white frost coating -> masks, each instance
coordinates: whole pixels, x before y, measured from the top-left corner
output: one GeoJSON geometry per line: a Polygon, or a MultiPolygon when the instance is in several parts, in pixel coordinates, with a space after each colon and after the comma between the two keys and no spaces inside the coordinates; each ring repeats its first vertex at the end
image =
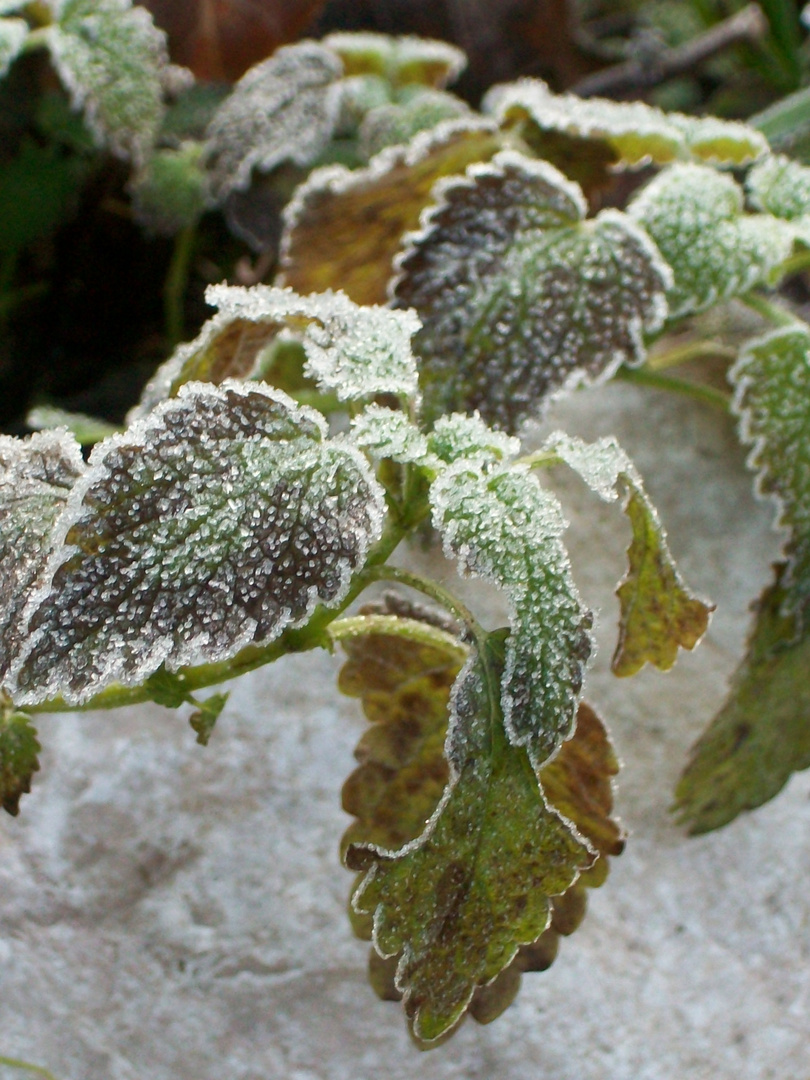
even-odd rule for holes
{"type": "Polygon", "coordinates": [[[378,459],[387,458],[402,463],[411,463],[435,469],[441,466],[439,460],[430,452],[427,437],[413,424],[405,413],[371,404],[352,423],[351,436],[352,442],[361,448],[370,452],[378,459]]]}
{"type": "Polygon", "coordinates": [[[83,702],[112,682],[136,686],[163,664],[171,671],[195,662],[222,662],[247,644],[271,641],[287,628],[305,624],[317,603],[338,603],[382,528],[384,496],[361,452],[348,444],[326,440],[326,422],[316,411],[296,405],[287,395],[262,385],[227,381],[218,387],[192,382],[129,430],[95,447],[87,473],[73,488],[54,533],[54,549],[41,585],[32,595],[23,618],[31,633],[9,679],[18,702],[38,702],[62,693],[68,702],[83,702]]]}
{"type": "Polygon", "coordinates": [[[704,309],[717,301],[745,291],[765,280],[791,253],[794,236],[790,226],[768,215],[743,215],[743,191],[732,178],[709,167],[693,164],[678,164],[662,171],[629,204],[628,213],[652,238],[673,272],[674,282],[668,293],[671,318],[704,309]]]}
{"type": "Polygon", "coordinates": [[[51,4],[58,22],[48,28],[48,44],[57,73],[70,95],[74,108],[82,108],[91,133],[118,155],[142,164],[151,149],[165,110],[162,95],[162,76],[168,65],[166,35],[154,25],[151,14],[143,7],[133,7],[130,0],[63,0],[58,4],[51,4]]]}
{"type": "Polygon", "coordinates": [[[435,73],[430,85],[443,87],[455,81],[467,65],[466,56],[461,50],[446,42],[409,35],[397,37],[369,32],[347,33],[336,32],[323,38],[323,44],[341,56],[349,67],[353,68],[355,58],[371,71],[383,73],[395,81],[399,71],[421,64],[428,64],[435,73]],[[366,56],[370,59],[363,63],[366,56]]]}
{"type": "Polygon", "coordinates": [[[542,80],[526,78],[513,83],[493,87],[483,99],[482,110],[495,116],[502,124],[526,115],[542,130],[566,133],[571,136],[607,142],[620,156],[619,164],[637,168],[653,162],[660,164],[690,157],[737,165],[756,159],[767,151],[768,145],[762,134],[742,123],[711,118],[698,118],[676,113],[668,113],[642,102],[620,102],[597,98],[582,99],[572,94],[555,95],[542,80]]]}
{"type": "Polygon", "coordinates": [[[306,41],[280,48],[268,59],[254,66],[239,80],[231,94],[216,111],[207,131],[208,151],[213,162],[211,187],[220,200],[233,190],[249,187],[253,167],[268,172],[285,160],[305,167],[315,159],[330,139],[340,110],[340,92],[338,81],[342,74],[342,64],[332,51],[313,41],[306,41]]]}
{"type": "Polygon", "coordinates": [[[460,460],[449,466],[433,484],[430,493],[434,525],[442,535],[445,553],[458,561],[461,572],[482,578],[504,589],[509,601],[511,633],[506,645],[506,662],[501,691],[505,728],[512,744],[526,746],[536,768],[549,758],[570,733],[575,717],[586,661],[591,649],[590,614],[583,606],[572,579],[568,557],[560,538],[566,525],[557,497],[541,488],[523,466],[484,468],[483,463],[460,460]]]}
{"type": "Polygon", "coordinates": [[[758,209],[792,221],[810,214],[810,168],[783,155],[770,155],[751,169],[746,180],[746,188],[752,204],[758,209]]]}
{"type": "MultiPolygon", "coordinates": [[[[1,18],[0,23],[0,77],[4,76],[14,60],[19,54],[28,35],[29,27],[25,20],[16,18],[1,18]]],[[[0,14],[4,10],[0,7],[0,14]]],[[[10,6],[8,10],[14,10],[10,6]]]]}
{"type": "Polygon", "coordinates": [[[521,445],[519,438],[489,428],[477,411],[471,414],[455,413],[440,417],[435,424],[429,438],[430,447],[440,459],[448,463],[460,458],[482,458],[486,461],[509,461],[520,453],[521,445]]]}
{"type": "Polygon", "coordinates": [[[290,329],[298,332],[307,357],[306,371],[325,389],[334,390],[342,401],[368,398],[384,392],[416,399],[418,393],[418,375],[410,341],[421,325],[413,311],[394,311],[380,306],[357,306],[341,292],[327,292],[301,297],[288,288],[257,286],[249,289],[220,285],[208,287],[206,300],[220,308],[221,315],[227,318],[286,322],[290,329]]]}
{"type": "Polygon", "coordinates": [[[593,443],[589,443],[560,431],[551,434],[543,444],[542,450],[554,453],[581,477],[589,487],[605,501],[614,501],[618,495],[617,485],[622,476],[637,489],[641,489],[641,480],[630,458],[613,437],[602,438],[593,443]]]}

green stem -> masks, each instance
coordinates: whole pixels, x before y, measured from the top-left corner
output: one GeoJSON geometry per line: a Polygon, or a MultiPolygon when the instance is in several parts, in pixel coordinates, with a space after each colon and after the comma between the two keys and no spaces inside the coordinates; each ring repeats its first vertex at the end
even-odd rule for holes
{"type": "Polygon", "coordinates": [[[782,277],[786,278],[790,277],[810,268],[810,248],[804,248],[792,255],[781,264],[780,271],[782,277]]]}
{"type": "Polygon", "coordinates": [[[184,300],[188,282],[190,264],[193,252],[196,232],[194,224],[182,229],[175,238],[173,254],[169,266],[163,292],[165,325],[167,337],[173,347],[184,339],[184,300]]]}
{"type": "Polygon", "coordinates": [[[683,345],[679,345],[665,351],[650,354],[642,370],[655,371],[662,371],[670,367],[676,366],[696,360],[715,357],[735,361],[737,354],[737,349],[714,341],[693,341],[683,345]]]}
{"type": "Polygon", "coordinates": [[[681,394],[726,412],[729,410],[730,397],[721,391],[711,387],[644,368],[623,368],[616,372],[615,378],[627,382],[681,394]]]}
{"type": "Polygon", "coordinates": [[[333,642],[374,634],[400,637],[418,644],[431,646],[455,655],[461,664],[468,655],[468,648],[453,635],[437,627],[422,621],[394,615],[375,614],[352,616],[334,622],[330,627],[328,633],[333,642]]]}
{"type": "Polygon", "coordinates": [[[43,1067],[32,1064],[21,1060],[4,1057],[0,1057],[0,1065],[1,1065],[34,1073],[46,1080],[56,1080],[51,1072],[43,1067]]]}
{"type": "Polygon", "coordinates": [[[798,320],[793,314],[781,306],[774,304],[759,293],[750,292],[739,297],[747,306],[778,327],[791,327],[797,325],[798,320]]]}

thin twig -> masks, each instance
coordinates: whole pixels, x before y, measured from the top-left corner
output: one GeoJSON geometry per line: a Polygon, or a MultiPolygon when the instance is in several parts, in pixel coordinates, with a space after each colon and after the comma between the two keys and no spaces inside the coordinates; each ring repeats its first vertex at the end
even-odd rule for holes
{"type": "Polygon", "coordinates": [[[759,4],[751,3],[736,14],[718,23],[682,46],[664,51],[654,57],[635,57],[585,77],[570,89],[581,97],[600,95],[616,96],[631,90],[638,91],[652,88],[675,76],[691,71],[694,67],[714,55],[740,42],[756,43],[768,33],[769,23],[759,4]]]}

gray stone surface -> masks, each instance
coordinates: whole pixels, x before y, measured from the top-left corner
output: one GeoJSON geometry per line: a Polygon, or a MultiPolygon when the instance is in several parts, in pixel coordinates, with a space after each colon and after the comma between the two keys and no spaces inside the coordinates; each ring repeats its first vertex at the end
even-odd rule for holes
{"type": "MultiPolygon", "coordinates": [[[[334,695],[335,660],[326,656],[295,656],[237,683],[208,749],[197,747],[183,717],[153,706],[111,713],[40,718],[44,766],[19,818],[0,821],[0,1053],[39,1062],[62,1080],[408,1080],[416,1074],[428,1080],[524,1080],[803,1080],[810,1075],[810,889],[810,774],[798,775],[774,802],[714,835],[688,840],[673,825],[666,808],[689,745],[720,702],[744,640],[748,603],[766,580],[778,545],[769,528],[771,508],[754,503],[729,422],[708,409],[615,384],[560,405],[550,423],[589,438],[615,430],[646,477],[688,581],[719,604],[707,642],[666,675],[646,671],[631,681],[614,680],[608,669],[615,619],[612,589],[623,570],[627,525],[617,508],[594,500],[577,480],[560,475],[578,581],[587,600],[601,608],[599,653],[590,671],[588,695],[609,723],[624,764],[617,807],[631,837],[606,886],[593,894],[588,917],[547,973],[526,977],[517,1004],[489,1028],[469,1023],[444,1047],[423,1056],[409,1042],[398,1006],[378,1002],[364,981],[366,946],[352,939],[343,910],[350,878],[337,862],[336,845],[347,820],[339,808],[339,790],[362,725],[356,705],[334,695]]],[[[465,583],[466,594],[497,623],[498,599],[465,583]]],[[[409,559],[441,574],[441,559],[412,552],[409,559]]],[[[0,1066],[0,1080],[24,1075],[0,1066]]]]}

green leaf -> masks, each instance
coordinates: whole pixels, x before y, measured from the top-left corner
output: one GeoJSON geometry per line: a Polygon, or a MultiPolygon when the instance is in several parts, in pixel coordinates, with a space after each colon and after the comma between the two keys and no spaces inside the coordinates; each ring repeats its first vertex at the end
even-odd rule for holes
{"type": "Polygon", "coordinates": [[[421,213],[430,202],[433,185],[442,177],[462,172],[471,162],[489,159],[500,147],[494,125],[480,119],[443,122],[436,130],[419,134],[408,146],[385,149],[366,168],[353,171],[337,165],[315,170],[299,188],[285,211],[285,227],[281,245],[281,280],[303,294],[339,287],[357,303],[385,303],[395,257],[405,233],[418,227],[421,213]]]}
{"type": "Polygon", "coordinates": [[[267,642],[308,621],[317,604],[338,604],[381,529],[383,496],[363,455],[342,440],[325,440],[326,425],[319,414],[260,384],[224,383],[221,387],[192,383],[124,433],[98,444],[60,519],[44,584],[28,607],[28,636],[10,682],[22,701],[40,702],[61,693],[71,703],[84,702],[108,684],[138,685],[164,664],[170,672],[195,663],[224,661],[249,644],[267,642]]]}
{"type": "Polygon", "coordinates": [[[508,598],[512,631],[507,642],[502,704],[507,735],[514,746],[525,747],[538,768],[571,733],[583,679],[584,667],[591,650],[591,614],[583,607],[572,579],[568,557],[560,537],[566,524],[556,497],[540,487],[524,467],[487,466],[486,460],[460,460],[447,468],[433,484],[430,493],[434,526],[441,532],[446,556],[457,559],[461,572],[480,577],[504,589],[508,598]]]}
{"type": "Polygon", "coordinates": [[[152,233],[169,236],[196,223],[206,208],[208,197],[208,178],[202,167],[202,145],[190,141],[175,149],[158,149],[133,179],[129,187],[133,202],[133,212],[137,221],[152,233]]]}
{"type": "Polygon", "coordinates": [[[429,449],[427,438],[404,413],[372,404],[353,420],[351,437],[353,442],[379,460],[388,459],[401,463],[411,463],[435,469],[439,464],[429,449]]]}
{"type": "Polygon", "coordinates": [[[466,59],[463,52],[446,42],[413,36],[396,37],[373,33],[334,33],[324,38],[324,44],[341,58],[347,76],[378,75],[395,86],[417,84],[440,88],[455,80],[466,65],[466,59]]]}
{"type": "Polygon", "coordinates": [[[442,461],[449,464],[462,458],[474,458],[493,463],[500,461],[508,462],[520,453],[520,439],[492,429],[485,424],[478,413],[470,414],[455,413],[438,418],[429,436],[428,446],[442,461]]]}
{"type": "Polygon", "coordinates": [[[650,241],[624,214],[607,209],[591,221],[584,221],[586,205],[580,189],[550,165],[504,150],[490,164],[470,166],[465,178],[443,182],[440,203],[424,219],[423,231],[412,235],[399,261],[400,271],[393,290],[395,306],[415,308],[424,326],[414,343],[419,356],[427,420],[432,421],[445,412],[478,410],[487,422],[513,433],[528,418],[537,415],[550,398],[579,384],[606,380],[623,363],[638,363],[644,358],[643,334],[660,328],[666,313],[664,294],[670,275],[650,241]]]}
{"type": "Polygon", "coordinates": [[[134,6],[127,0],[47,0],[55,8],[56,23],[49,28],[48,42],[54,65],[76,108],[83,110],[86,121],[98,142],[109,147],[113,153],[140,163],[148,157],[164,114],[162,82],[168,63],[165,34],[153,24],[151,13],[141,6],[134,6]]]}
{"type": "Polygon", "coordinates": [[[798,632],[796,616],[783,614],[789,596],[784,586],[784,567],[779,567],[775,584],[766,589],[757,605],[755,621],[744,658],[733,677],[728,699],[691,751],[690,760],[676,788],[674,809],[680,822],[686,824],[692,833],[710,832],[734,819],[740,812],[754,808],[776,796],[794,771],[810,767],[810,681],[806,675],[810,666],[810,634],[798,632]]]}
{"type": "Polygon", "coordinates": [[[674,283],[667,293],[670,317],[674,318],[698,311],[769,280],[771,275],[791,253],[794,234],[788,225],[769,215],[743,215],[743,192],[733,178],[704,166],[688,164],[674,166],[661,172],[629,203],[628,212],[649,234],[673,270],[674,283]]]}
{"type": "Polygon", "coordinates": [[[420,132],[432,130],[443,122],[473,116],[472,111],[465,102],[451,94],[441,91],[428,89],[414,95],[404,102],[387,102],[369,111],[363,119],[359,132],[360,154],[366,161],[387,147],[407,143],[420,132]]]}
{"type": "Polygon", "coordinates": [[[580,872],[593,863],[594,853],[546,803],[525,751],[506,742],[501,726],[498,686],[503,659],[497,634],[464,668],[455,687],[449,737],[450,783],[420,838],[395,853],[368,846],[350,846],[346,859],[350,868],[367,871],[352,901],[359,912],[374,912],[374,947],[384,957],[401,953],[395,977],[416,1037],[426,1043],[439,1038],[459,1021],[478,986],[491,981],[512,962],[520,946],[535,941],[549,925],[552,896],[565,892],[580,872]]]}
{"type": "Polygon", "coordinates": [[[748,175],[746,185],[750,200],[755,207],[792,223],[797,238],[810,247],[810,168],[781,155],[770,155],[752,169],[748,175]]]}
{"type": "Polygon", "coordinates": [[[50,405],[41,405],[33,408],[26,416],[26,425],[34,430],[52,430],[62,428],[67,429],[81,446],[90,446],[114,434],[120,429],[102,419],[85,414],[72,412],[50,405]]]}
{"type": "Polygon", "coordinates": [[[216,723],[229,697],[228,693],[210,695],[206,700],[199,704],[199,708],[193,712],[189,718],[190,725],[197,735],[197,743],[207,747],[216,723]]]}
{"type": "Polygon", "coordinates": [[[13,62],[22,50],[29,31],[29,27],[25,20],[17,18],[0,18],[0,79],[4,76],[13,62]]]}
{"type": "Polygon", "coordinates": [[[642,102],[621,102],[596,98],[583,99],[571,94],[554,95],[543,81],[532,79],[522,79],[514,83],[493,87],[484,98],[483,110],[494,115],[502,126],[519,132],[537,154],[562,168],[571,162],[574,171],[568,174],[578,179],[582,156],[593,165],[601,163],[602,175],[595,174],[601,183],[606,179],[608,167],[636,168],[651,163],[660,165],[688,159],[739,166],[756,159],[768,151],[768,145],[761,133],[745,124],[709,117],[701,118],[675,113],[668,114],[642,102]]]}
{"type": "Polygon", "coordinates": [[[281,331],[300,340],[307,358],[303,373],[314,380],[322,390],[335,392],[341,401],[362,400],[385,394],[416,398],[418,385],[416,363],[409,343],[419,324],[412,312],[396,312],[375,306],[359,307],[339,293],[329,293],[300,298],[291,290],[258,285],[252,288],[213,286],[206,291],[207,302],[219,308],[219,314],[207,322],[195,341],[179,346],[174,355],[157,371],[132,416],[145,416],[154,404],[174,394],[190,379],[218,383],[232,375],[243,379],[267,374],[264,358],[281,331]]]}
{"type": "Polygon", "coordinates": [[[56,431],[33,435],[23,440],[0,435],[0,684],[4,685],[9,665],[22,640],[20,622],[27,597],[40,584],[51,546],[51,536],[55,522],[63,508],[71,489],[85,469],[79,446],[65,431],[56,431]]]}
{"type": "Polygon", "coordinates": [[[753,447],[748,459],[749,466],[757,472],[757,492],[772,497],[778,506],[776,524],[790,532],[786,547],[787,567],[782,583],[786,611],[797,612],[801,625],[810,594],[810,443],[810,327],[797,322],[795,326],[779,329],[746,345],[728,375],[736,389],[733,407],[740,419],[741,439],[753,447]]]}
{"type": "Polygon", "coordinates": [[[26,136],[22,141],[18,153],[0,168],[0,253],[20,252],[36,240],[51,234],[74,212],[78,204],[80,189],[89,171],[87,162],[51,143],[41,146],[26,136]]]}
{"type": "Polygon", "coordinates": [[[38,755],[41,749],[36,730],[27,716],[0,707],[0,800],[4,809],[14,817],[19,813],[19,802],[22,795],[30,792],[33,773],[40,769],[38,755]]]}
{"type": "Polygon", "coordinates": [[[267,173],[285,161],[304,166],[311,165],[329,142],[335,127],[340,103],[339,81],[343,67],[333,51],[314,41],[306,41],[280,48],[268,59],[250,69],[235,86],[233,92],[218,108],[209,125],[207,135],[212,188],[215,198],[221,200],[233,190],[244,190],[249,186],[253,168],[267,173]]]}
{"type": "Polygon", "coordinates": [[[629,570],[617,589],[621,610],[619,637],[611,667],[618,676],[632,676],[648,661],[663,671],[670,669],[675,662],[679,648],[693,649],[705,632],[713,606],[705,603],[687,589],[679,574],[666,542],[666,535],[654,507],[647,496],[640,476],[629,458],[613,438],[605,438],[590,444],[558,432],[548,438],[540,454],[553,453],[579,474],[592,490],[607,501],[615,500],[622,488],[625,493],[624,508],[633,529],[633,539],[628,551],[629,570]]]}

